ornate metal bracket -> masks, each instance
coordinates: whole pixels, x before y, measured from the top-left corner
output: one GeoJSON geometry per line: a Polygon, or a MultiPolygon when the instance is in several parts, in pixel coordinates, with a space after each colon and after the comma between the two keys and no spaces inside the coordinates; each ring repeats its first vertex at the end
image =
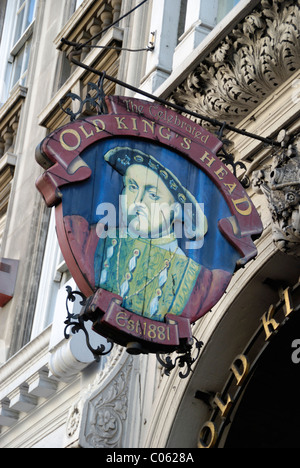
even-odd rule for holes
{"type": "Polygon", "coordinates": [[[105,78],[105,71],[103,75],[99,79],[97,84],[90,82],[88,84],[89,88],[95,92],[95,95],[93,96],[88,92],[86,97],[84,100],[78,95],[74,93],[68,93],[65,97],[60,100],[59,105],[64,112],[70,116],[71,123],[82,116],[82,112],[86,104],[94,108],[98,115],[107,114],[108,111],[105,102],[105,94],[103,88],[103,82],[105,78]],[[64,105],[70,99],[73,101],[78,101],[79,105],[78,111],[74,112],[70,107],[65,108],[64,105]]]}
{"type": "MultiPolygon", "coordinates": [[[[218,139],[222,141],[223,145],[221,149],[217,155],[219,158],[226,166],[230,166],[233,173],[236,178],[237,176],[237,171],[238,167],[246,173],[247,169],[246,165],[240,161],[235,161],[234,154],[227,151],[226,147],[229,147],[231,142],[224,137],[223,133],[227,125],[225,121],[216,134],[218,139]]],[[[244,178],[240,181],[244,187],[244,188],[248,188],[250,185],[250,180],[246,177],[242,177],[244,178]]]]}
{"type": "MultiPolygon", "coordinates": [[[[72,327],[71,332],[75,334],[82,330],[85,334],[87,347],[92,353],[96,361],[99,361],[100,357],[110,353],[114,345],[110,340],[111,347],[107,351],[106,348],[102,343],[96,350],[91,346],[90,341],[89,334],[85,326],[85,322],[91,320],[91,316],[84,311],[88,308],[88,300],[81,292],[72,290],[70,286],[66,286],[67,294],[66,304],[67,314],[67,318],[64,323],[65,325],[64,335],[67,340],[70,336],[67,332],[68,328],[72,327]],[[69,302],[75,302],[78,297],[81,299],[80,304],[83,308],[81,314],[74,314],[70,313],[68,305],[69,302]]],[[[193,340],[176,352],[180,355],[173,361],[169,355],[165,359],[157,352],[157,360],[165,369],[165,375],[169,376],[171,371],[178,365],[180,369],[186,367],[185,372],[179,372],[179,377],[183,379],[187,378],[192,370],[192,366],[197,360],[200,354],[201,349],[203,345],[203,341],[198,341],[193,335],[193,340]],[[196,351],[197,349],[196,357],[192,357],[192,351],[195,345],[196,351]]]]}
{"type": "Polygon", "coordinates": [[[70,286],[66,286],[67,294],[66,304],[67,314],[67,318],[64,323],[65,323],[64,335],[67,340],[70,336],[67,332],[68,327],[72,327],[71,331],[74,335],[80,331],[83,331],[85,335],[86,339],[86,343],[88,348],[92,353],[97,363],[100,359],[100,357],[106,355],[110,353],[113,347],[113,343],[110,342],[111,346],[107,351],[106,347],[102,344],[96,349],[93,348],[90,343],[89,334],[85,327],[85,322],[90,319],[83,314],[71,314],[69,310],[68,303],[76,301],[76,296],[79,296],[81,298],[80,305],[85,306],[87,301],[86,297],[82,293],[77,291],[73,291],[70,286]]]}
{"type": "Polygon", "coordinates": [[[194,342],[192,344],[187,346],[185,351],[179,356],[175,358],[174,362],[172,362],[171,356],[167,356],[164,361],[160,354],[157,354],[157,359],[160,364],[165,368],[164,374],[170,377],[170,372],[175,368],[177,364],[181,368],[186,367],[185,373],[179,371],[179,378],[183,379],[187,378],[193,370],[192,369],[192,365],[196,362],[199,357],[201,349],[203,345],[203,341],[198,341],[193,335],[194,342]],[[195,341],[195,347],[197,351],[196,357],[192,358],[192,350],[195,341]]]}
{"type": "MultiPolygon", "coordinates": [[[[225,146],[230,144],[229,140],[223,139],[225,140],[220,140],[223,142],[223,146],[217,155],[222,162],[227,166],[229,166],[232,168],[231,170],[235,177],[237,177],[237,171],[238,167],[245,172],[247,171],[247,167],[246,166],[243,162],[239,161],[235,161],[235,158],[233,154],[228,152],[225,148],[225,146]]],[[[248,188],[250,186],[250,182],[249,178],[245,177],[243,177],[240,181],[244,188],[248,188]]]]}

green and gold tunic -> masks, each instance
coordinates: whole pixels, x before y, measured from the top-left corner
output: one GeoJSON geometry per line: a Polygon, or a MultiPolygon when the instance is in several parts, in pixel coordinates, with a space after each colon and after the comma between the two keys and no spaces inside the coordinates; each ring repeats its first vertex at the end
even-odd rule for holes
{"type": "Polygon", "coordinates": [[[94,259],[95,279],[95,285],[123,297],[123,308],[143,316],[159,321],[163,321],[166,314],[171,313],[175,315],[181,315],[188,301],[201,270],[201,266],[184,255],[178,247],[175,237],[155,240],[139,238],[133,238],[129,236],[122,238],[117,237],[111,238],[99,239],[94,259]]]}

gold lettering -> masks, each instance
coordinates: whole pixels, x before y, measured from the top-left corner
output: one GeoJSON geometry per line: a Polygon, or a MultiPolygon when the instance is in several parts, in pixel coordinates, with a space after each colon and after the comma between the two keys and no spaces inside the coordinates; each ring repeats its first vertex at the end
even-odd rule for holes
{"type": "Polygon", "coordinates": [[[128,130],[128,128],[126,124],[124,123],[125,117],[115,117],[116,121],[117,121],[118,129],[123,130],[121,129],[128,130]]]}
{"type": "Polygon", "coordinates": [[[136,326],[135,330],[136,334],[142,335],[142,328],[139,320],[137,320],[136,325],[136,326]]]}
{"type": "Polygon", "coordinates": [[[130,112],[129,104],[132,102],[129,100],[124,100],[124,102],[126,106],[127,112],[130,112]]]}
{"type": "Polygon", "coordinates": [[[215,173],[219,179],[220,180],[222,180],[228,173],[225,168],[221,167],[220,168],[220,169],[216,171],[215,172],[215,173]]]}
{"type": "Polygon", "coordinates": [[[146,120],[142,119],[144,120],[142,120],[144,124],[144,133],[148,133],[147,128],[147,127],[151,129],[152,134],[154,134],[155,122],[151,121],[150,122],[146,120]]]}
{"type": "Polygon", "coordinates": [[[73,151],[77,149],[80,146],[81,142],[81,138],[79,134],[76,130],[68,129],[62,132],[60,136],[60,142],[63,148],[68,151],[73,151]],[[77,139],[77,143],[73,146],[68,145],[65,141],[64,138],[65,134],[66,135],[69,134],[73,135],[77,139]]]}
{"type": "Polygon", "coordinates": [[[97,134],[98,133],[104,131],[106,127],[105,128],[105,124],[102,120],[98,119],[96,119],[92,121],[93,125],[95,126],[97,134]],[[101,126],[101,128],[97,125],[100,124],[101,126]]]}
{"type": "Polygon", "coordinates": [[[226,417],[233,403],[231,398],[229,394],[227,396],[227,400],[225,404],[223,401],[220,397],[220,394],[216,394],[215,398],[214,399],[214,403],[217,405],[221,412],[221,416],[224,418],[226,417]]]}
{"type": "Polygon", "coordinates": [[[234,184],[228,184],[224,183],[224,186],[228,187],[230,195],[234,190],[235,190],[236,186],[235,182],[234,184]]]}
{"type": "Polygon", "coordinates": [[[80,128],[87,139],[93,136],[94,134],[93,129],[89,135],[83,125],[78,128],[80,128]]]}
{"type": "Polygon", "coordinates": [[[131,119],[133,123],[133,130],[137,130],[136,131],[138,130],[137,125],[137,119],[135,118],[131,118],[131,119]]]}
{"type": "Polygon", "coordinates": [[[171,136],[171,133],[164,134],[162,133],[164,129],[165,130],[166,130],[170,132],[170,129],[165,127],[160,127],[159,130],[159,134],[160,134],[162,138],[169,140],[170,140],[171,136]]]}
{"type": "Polygon", "coordinates": [[[152,324],[151,323],[148,327],[148,332],[147,334],[150,339],[155,339],[156,337],[156,326],[152,324]]]}
{"type": "Polygon", "coordinates": [[[230,369],[233,373],[235,377],[237,382],[237,386],[241,386],[244,382],[245,379],[248,374],[250,366],[249,362],[246,356],[244,355],[240,355],[236,357],[231,366],[230,369]],[[240,370],[240,363],[242,364],[242,368],[240,370]]]}
{"type": "Polygon", "coordinates": [[[209,135],[204,136],[204,134],[201,138],[201,140],[203,143],[207,143],[208,139],[209,139],[209,135]]]}
{"type": "Polygon", "coordinates": [[[245,197],[237,200],[232,200],[233,203],[237,212],[244,216],[246,216],[250,215],[252,211],[252,207],[250,201],[248,200],[249,199],[245,197]],[[247,208],[243,209],[238,208],[238,205],[242,204],[246,203],[247,203],[247,208]]]}
{"type": "Polygon", "coordinates": [[[126,326],[127,318],[128,320],[127,314],[123,312],[119,312],[116,317],[116,321],[119,326],[121,327],[125,327],[126,326]],[[124,320],[126,322],[120,322],[120,320],[124,320]]]}
{"type": "Polygon", "coordinates": [[[128,324],[126,328],[127,328],[128,331],[134,331],[134,327],[135,323],[133,320],[128,320],[128,324]]]}
{"type": "Polygon", "coordinates": [[[275,309],[273,305],[271,305],[268,311],[268,312],[265,313],[261,319],[263,324],[266,336],[266,342],[271,337],[275,330],[279,327],[279,323],[273,318],[274,312],[275,314],[275,309]]]}
{"type": "Polygon", "coordinates": [[[217,439],[218,433],[215,425],[213,422],[207,421],[203,426],[199,434],[198,441],[198,448],[212,448],[215,444],[217,439]]]}
{"type": "Polygon", "coordinates": [[[293,312],[294,308],[293,309],[292,301],[290,293],[290,288],[288,287],[283,291],[283,295],[285,302],[285,315],[286,317],[289,316],[290,313],[293,312]]]}
{"type": "Polygon", "coordinates": [[[186,137],[183,138],[184,142],[182,144],[181,142],[181,146],[184,150],[185,149],[189,150],[191,147],[191,140],[186,137]]]}
{"type": "Polygon", "coordinates": [[[206,160],[209,161],[205,164],[210,167],[213,163],[214,163],[215,159],[214,157],[210,157],[209,159],[209,153],[207,152],[205,152],[203,156],[200,159],[201,161],[206,162],[206,160]]]}
{"type": "Polygon", "coordinates": [[[149,112],[152,117],[156,118],[157,116],[154,111],[153,113],[152,110],[153,108],[154,110],[157,109],[157,106],[150,106],[149,108],[149,112]]]}

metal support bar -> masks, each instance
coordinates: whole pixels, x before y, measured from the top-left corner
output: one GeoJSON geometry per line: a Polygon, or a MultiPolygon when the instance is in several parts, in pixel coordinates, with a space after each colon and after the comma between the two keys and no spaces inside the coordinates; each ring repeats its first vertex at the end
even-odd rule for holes
{"type": "Polygon", "coordinates": [[[216,119],[201,115],[197,113],[175,104],[169,102],[163,99],[153,95],[145,91],[139,89],[118,79],[106,74],[106,72],[102,72],[83,63],[74,58],[74,55],[78,55],[79,51],[75,51],[70,54],[69,58],[73,64],[80,67],[101,77],[105,75],[105,79],[107,79],[112,82],[132,91],[136,93],[140,94],[161,104],[172,108],[180,112],[183,112],[197,118],[198,119],[206,121],[212,124],[213,126],[218,127],[223,130],[226,129],[250,138],[258,140],[268,145],[272,146],[281,147],[282,144],[274,140],[257,135],[235,127],[226,123],[219,121],[216,119]]]}

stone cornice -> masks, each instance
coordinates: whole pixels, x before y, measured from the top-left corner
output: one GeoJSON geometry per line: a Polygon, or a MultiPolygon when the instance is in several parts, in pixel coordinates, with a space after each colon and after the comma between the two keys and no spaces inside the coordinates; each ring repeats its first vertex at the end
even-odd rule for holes
{"type": "Polygon", "coordinates": [[[289,0],[278,1],[272,0],[262,0],[258,6],[226,36],[224,40],[207,56],[169,96],[170,101],[183,106],[190,110],[234,124],[239,122],[290,77],[300,66],[299,48],[300,44],[299,32],[300,16],[299,1],[289,0]]]}
{"type": "Polygon", "coordinates": [[[32,341],[16,354],[1,367],[0,368],[0,400],[7,396],[7,393],[13,390],[17,386],[23,384],[27,378],[32,376],[34,372],[39,370],[48,363],[48,349],[51,332],[51,327],[48,327],[45,331],[32,341]]]}

